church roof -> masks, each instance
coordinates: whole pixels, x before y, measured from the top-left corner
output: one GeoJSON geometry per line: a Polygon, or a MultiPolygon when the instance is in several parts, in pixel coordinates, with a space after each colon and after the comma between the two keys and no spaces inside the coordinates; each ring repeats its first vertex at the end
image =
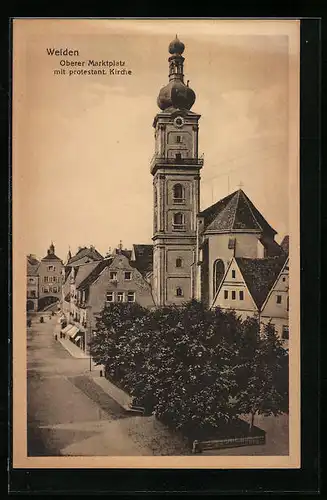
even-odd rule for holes
{"type": "Polygon", "coordinates": [[[130,262],[132,266],[139,270],[142,275],[144,275],[152,271],[153,267],[153,244],[134,244],[133,247],[134,252],[135,260],[130,262]]]}
{"type": "Polygon", "coordinates": [[[239,189],[224,198],[200,213],[199,216],[204,217],[204,227],[206,232],[239,232],[246,231],[270,233],[277,233],[268,223],[246,195],[242,189],[239,189]]]}
{"type": "Polygon", "coordinates": [[[260,309],[283,267],[287,257],[283,255],[278,257],[272,257],[261,259],[239,258],[235,258],[249,291],[259,309],[260,309]]]}
{"type": "Polygon", "coordinates": [[[103,259],[103,256],[93,247],[88,248],[86,247],[82,247],[84,248],[80,248],[76,254],[68,260],[67,264],[68,266],[76,262],[84,257],[88,257],[94,261],[98,261],[103,259]]]}

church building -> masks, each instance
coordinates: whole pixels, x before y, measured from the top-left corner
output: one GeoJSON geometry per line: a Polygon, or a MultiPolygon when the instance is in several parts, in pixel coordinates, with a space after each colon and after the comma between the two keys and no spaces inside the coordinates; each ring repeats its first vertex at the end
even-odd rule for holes
{"type": "Polygon", "coordinates": [[[153,179],[153,271],[152,281],[153,296],[157,306],[179,304],[192,299],[200,300],[208,307],[212,307],[221,283],[232,260],[240,258],[253,259],[287,258],[283,249],[275,240],[276,232],[269,224],[242,189],[237,190],[204,210],[200,211],[200,173],[204,162],[198,151],[198,143],[200,114],[191,111],[196,99],[195,93],[184,80],[184,45],[177,37],[169,44],[169,82],[160,91],[156,102],[160,110],[152,123],[155,130],[155,153],[152,159],[150,168],[153,179]]]}

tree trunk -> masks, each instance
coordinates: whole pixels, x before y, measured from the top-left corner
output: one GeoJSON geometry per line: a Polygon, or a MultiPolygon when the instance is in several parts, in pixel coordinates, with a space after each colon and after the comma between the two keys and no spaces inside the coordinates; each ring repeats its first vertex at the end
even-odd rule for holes
{"type": "Polygon", "coordinates": [[[254,419],[256,411],[252,411],[251,413],[251,417],[249,425],[249,434],[251,434],[253,429],[254,421],[254,419]]]}

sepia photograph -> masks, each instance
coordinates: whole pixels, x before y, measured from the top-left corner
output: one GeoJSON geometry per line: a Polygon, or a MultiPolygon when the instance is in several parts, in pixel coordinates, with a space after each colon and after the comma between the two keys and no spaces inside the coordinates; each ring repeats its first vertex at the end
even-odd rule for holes
{"type": "Polygon", "coordinates": [[[300,468],[300,365],[299,102],[299,20],[89,19],[14,19],[13,24],[13,121],[12,132],[13,218],[13,462],[15,467],[202,468],[300,468]]]}

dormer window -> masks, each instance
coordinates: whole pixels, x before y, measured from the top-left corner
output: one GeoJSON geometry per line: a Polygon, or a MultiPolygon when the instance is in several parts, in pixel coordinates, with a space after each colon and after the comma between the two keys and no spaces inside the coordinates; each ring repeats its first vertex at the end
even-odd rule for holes
{"type": "Polygon", "coordinates": [[[183,186],[180,184],[175,184],[173,187],[173,202],[176,203],[184,203],[185,199],[185,195],[183,186]]]}
{"type": "Polygon", "coordinates": [[[173,217],[173,229],[177,231],[184,231],[185,229],[185,214],[181,213],[175,213],[173,217]]]}

